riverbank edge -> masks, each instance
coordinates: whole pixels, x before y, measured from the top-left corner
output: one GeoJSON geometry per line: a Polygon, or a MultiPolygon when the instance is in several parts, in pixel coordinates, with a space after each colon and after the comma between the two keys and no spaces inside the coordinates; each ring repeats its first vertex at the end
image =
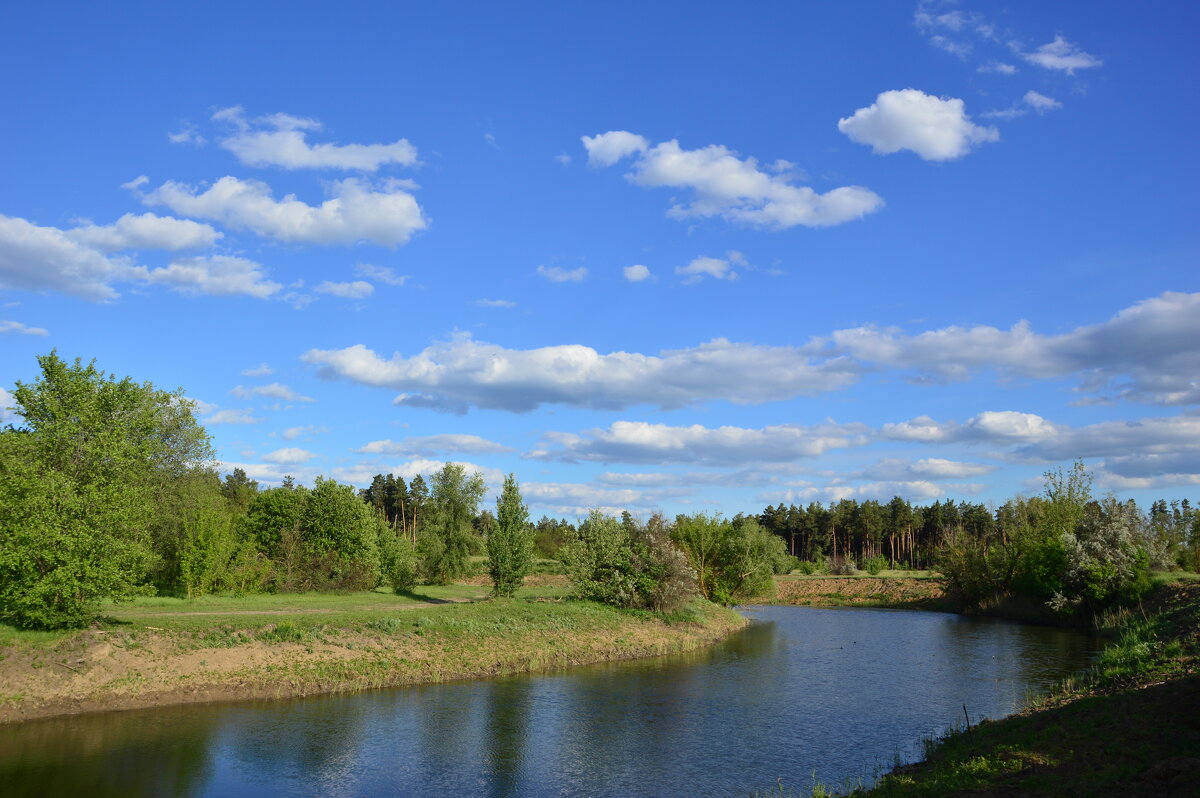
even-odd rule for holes
{"type": "MultiPolygon", "coordinates": [[[[135,648],[126,648],[100,680],[89,678],[95,666],[112,659],[114,641],[101,630],[83,630],[46,652],[4,650],[3,659],[21,656],[28,660],[29,674],[44,670],[44,677],[28,680],[34,690],[0,693],[0,726],[54,717],[191,704],[284,699],[549,671],[696,651],[719,643],[751,622],[737,611],[697,600],[682,619],[571,602],[555,603],[564,613],[553,623],[512,631],[490,619],[481,625],[487,633],[439,635],[436,626],[393,634],[355,629],[326,631],[320,640],[267,642],[252,638],[239,645],[206,648],[181,645],[179,635],[166,630],[143,631],[135,648]],[[572,604],[605,616],[596,627],[571,628],[572,604]]],[[[505,605],[502,601],[425,608],[429,619],[444,613],[470,613],[472,607],[505,605]]],[[[515,600],[507,603],[514,608],[530,602],[515,600]]]]}
{"type": "Polygon", "coordinates": [[[850,607],[922,610],[959,613],[961,609],[945,595],[942,581],[939,577],[882,576],[859,575],[853,576],[801,575],[777,576],[774,594],[757,598],[751,603],[787,606],[807,606],[819,608],[850,607]]]}
{"type": "MultiPolygon", "coordinates": [[[[1018,795],[1029,796],[1088,795],[1154,796],[1200,794],[1200,630],[1200,584],[1179,582],[1159,585],[1123,626],[1157,622],[1163,631],[1136,673],[1120,673],[1120,659],[1113,674],[1096,667],[1067,681],[1017,714],[964,727],[926,743],[927,758],[885,772],[873,788],[849,790],[851,798],[903,798],[965,794],[980,798],[1018,795]]],[[[829,796],[837,794],[822,785],[811,793],[829,796]]]]}

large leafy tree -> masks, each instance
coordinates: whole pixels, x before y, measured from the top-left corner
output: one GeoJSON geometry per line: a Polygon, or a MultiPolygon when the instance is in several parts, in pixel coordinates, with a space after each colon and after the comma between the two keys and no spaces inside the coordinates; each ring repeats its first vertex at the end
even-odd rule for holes
{"type": "Polygon", "coordinates": [[[144,591],[142,580],[153,558],[150,533],[159,499],[179,479],[208,464],[213,456],[209,438],[192,414],[192,405],[179,391],[171,392],[99,371],[93,363],[66,363],[54,353],[38,358],[42,376],[33,383],[17,383],[13,396],[23,424],[0,433],[0,567],[0,612],[20,626],[58,628],[82,625],[92,618],[101,598],[125,599],[144,591]]]}
{"type": "Polygon", "coordinates": [[[520,586],[532,563],[533,541],[533,530],[529,522],[528,509],[523,501],[515,475],[509,474],[505,479],[501,493],[497,500],[496,524],[488,536],[487,541],[490,574],[493,581],[493,595],[500,597],[511,597],[520,586]]]}
{"type": "MultiPolygon", "coordinates": [[[[486,491],[484,480],[477,472],[468,476],[464,466],[456,463],[447,463],[431,477],[430,503],[432,512],[427,524],[425,534],[420,540],[426,575],[433,584],[445,584],[467,573],[473,538],[472,522],[478,511],[478,506],[486,491]]],[[[410,496],[418,483],[415,477],[410,487],[410,496]]]]}

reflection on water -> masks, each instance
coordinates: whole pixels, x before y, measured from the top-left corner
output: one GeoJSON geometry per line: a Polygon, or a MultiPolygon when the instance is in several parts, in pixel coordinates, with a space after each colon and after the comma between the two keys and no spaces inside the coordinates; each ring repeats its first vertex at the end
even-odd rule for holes
{"type": "Polygon", "coordinates": [[[661,795],[732,796],[770,787],[779,779],[792,786],[808,786],[813,770],[827,784],[867,778],[895,757],[916,755],[920,737],[937,734],[960,721],[965,703],[973,721],[1014,712],[1026,696],[1087,663],[1094,642],[1075,632],[933,613],[879,610],[758,607],[747,611],[757,622],[717,648],[654,660],[612,664],[560,672],[300,700],[183,707],[48,720],[0,729],[0,784],[5,795],[159,796],[164,795],[453,795],[484,796],[661,795]]]}

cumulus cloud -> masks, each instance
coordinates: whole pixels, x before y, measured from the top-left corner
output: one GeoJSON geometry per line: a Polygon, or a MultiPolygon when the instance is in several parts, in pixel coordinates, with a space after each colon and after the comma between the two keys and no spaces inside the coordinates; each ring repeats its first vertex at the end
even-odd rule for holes
{"type": "Polygon", "coordinates": [[[765,492],[758,495],[756,499],[770,503],[801,504],[814,501],[826,503],[835,502],[845,499],[887,501],[896,495],[911,502],[927,502],[944,498],[950,495],[970,495],[980,492],[985,486],[977,483],[941,484],[925,480],[906,481],[881,481],[858,484],[831,484],[820,486],[812,485],[800,486],[786,490],[765,492]]]}
{"type": "Polygon", "coordinates": [[[29,326],[17,321],[9,320],[0,320],[0,334],[19,334],[37,336],[46,336],[50,333],[45,328],[29,326]]]}
{"type": "Polygon", "coordinates": [[[956,159],[966,155],[977,144],[999,141],[999,132],[994,128],[975,125],[966,113],[962,99],[936,97],[911,88],[881,92],[872,105],[859,109],[850,117],[838,120],[838,129],[855,142],[871,146],[875,154],[890,154],[906,148],[926,160],[942,161],[956,159]]]}
{"type": "Polygon", "coordinates": [[[717,465],[738,465],[751,462],[787,462],[802,458],[818,456],[832,449],[852,447],[867,444],[869,431],[864,425],[828,423],[810,426],[786,424],[754,429],[729,426],[710,428],[700,425],[678,426],[619,420],[606,429],[594,429],[583,435],[567,433],[547,433],[541,446],[525,455],[532,459],[569,462],[686,463],[717,465]]]}
{"type": "Polygon", "coordinates": [[[967,378],[974,369],[991,368],[1008,375],[1047,378],[1081,375],[1081,391],[1093,393],[1110,392],[1120,398],[1172,405],[1200,403],[1200,293],[1191,294],[1168,292],[1130,306],[1103,323],[1078,327],[1060,335],[1044,336],[1033,332],[1029,324],[1023,321],[1006,330],[989,326],[949,327],[908,336],[896,328],[862,327],[835,331],[829,339],[831,354],[842,354],[884,367],[909,370],[947,380],[967,378]]]}
{"type": "Polygon", "coordinates": [[[861,369],[847,359],[836,357],[814,362],[800,348],[761,346],[717,339],[690,349],[666,350],[657,355],[621,352],[603,354],[580,344],[516,350],[474,340],[462,332],[409,358],[397,353],[387,360],[362,344],[335,350],[312,349],[302,356],[303,361],[318,367],[322,377],[346,379],[366,385],[405,391],[394,401],[400,405],[464,412],[469,406],[525,412],[549,403],[613,411],[644,403],[671,409],[717,399],[751,405],[803,395],[814,395],[854,383],[861,369]]]}
{"type": "Polygon", "coordinates": [[[304,426],[297,426],[286,428],[278,435],[285,440],[294,440],[297,438],[308,435],[316,435],[329,431],[325,426],[306,425],[304,426]]]}
{"type": "Polygon", "coordinates": [[[164,285],[173,290],[189,294],[202,294],[216,296],[244,295],[262,299],[268,298],[283,288],[281,284],[268,280],[260,264],[238,257],[216,255],[175,259],[167,267],[152,269],[139,267],[128,272],[131,277],[153,284],[164,285]]]}
{"type": "Polygon", "coordinates": [[[245,409],[225,409],[217,412],[203,419],[203,422],[208,425],[229,424],[256,424],[263,420],[259,418],[253,417],[251,410],[245,409]]]}
{"type": "Polygon", "coordinates": [[[675,274],[684,277],[684,284],[694,284],[708,277],[719,280],[736,280],[739,276],[733,265],[747,265],[744,257],[739,253],[735,251],[727,254],[727,259],[702,256],[694,259],[687,265],[675,268],[675,274]]]}
{"type": "Polygon", "coordinates": [[[113,300],[119,295],[109,284],[129,274],[130,264],[124,257],[109,257],[95,249],[76,240],[63,230],[33,224],[24,219],[0,215],[0,288],[28,290],[37,292],[56,291],[94,301],[113,300]]]}
{"type": "Polygon", "coordinates": [[[1073,75],[1076,69],[1096,68],[1103,65],[1102,60],[1085,52],[1077,46],[1064,39],[1061,35],[1057,35],[1052,41],[1039,47],[1033,53],[1021,52],[1018,45],[1014,45],[1014,49],[1026,61],[1045,68],[1064,72],[1073,75]]]}
{"type": "Polygon", "coordinates": [[[1076,428],[1060,427],[1055,435],[1041,439],[1016,449],[1016,456],[1040,462],[1054,462],[1082,458],[1104,458],[1106,469],[1127,476],[1145,476],[1180,470],[1185,463],[1189,470],[1200,473],[1200,415],[1180,415],[1175,417],[1152,418],[1129,421],[1107,421],[1076,428]]]}
{"type": "Polygon", "coordinates": [[[978,67],[978,71],[982,73],[991,73],[1003,75],[1014,75],[1018,70],[1014,65],[1003,62],[993,61],[978,67]]]}
{"type": "Polygon", "coordinates": [[[257,397],[264,397],[277,399],[285,401],[314,402],[314,399],[299,394],[289,387],[280,383],[272,383],[267,385],[253,386],[248,388],[238,385],[228,393],[236,397],[246,399],[257,397]]]}
{"type": "Polygon", "coordinates": [[[10,423],[17,420],[17,415],[13,409],[16,403],[15,397],[5,388],[0,387],[0,423],[10,423]]]}
{"type": "Polygon", "coordinates": [[[445,453],[484,454],[494,454],[512,452],[511,448],[473,434],[443,434],[427,436],[417,436],[395,441],[389,439],[373,441],[354,451],[358,453],[430,457],[445,453]]]}
{"type": "Polygon", "coordinates": [[[550,281],[555,283],[572,282],[578,282],[584,280],[588,273],[588,269],[584,267],[568,270],[558,266],[547,267],[543,265],[539,265],[536,270],[538,274],[550,281]]]}
{"type": "Polygon", "coordinates": [[[265,362],[254,368],[243,369],[240,373],[244,376],[256,377],[261,376],[267,376],[272,375],[275,371],[265,362]]]}
{"type": "Polygon", "coordinates": [[[216,112],[212,119],[231,124],[237,131],[220,140],[220,145],[234,154],[243,164],[254,167],[277,166],[287,169],[336,169],[374,172],[382,166],[392,164],[409,166],[418,163],[417,149],[407,140],[402,138],[388,144],[310,144],[307,139],[308,132],[319,130],[322,124],[314,120],[279,113],[247,120],[242,107],[237,106],[216,112]]]}
{"type": "Polygon", "coordinates": [[[801,225],[815,227],[836,225],[857,219],[880,208],[884,201],[873,192],[860,186],[839,187],[821,195],[807,186],[793,185],[790,174],[771,174],[760,169],[756,158],[740,158],[736,152],[718,144],[692,150],[684,150],[675,139],[653,146],[643,137],[624,131],[612,131],[582,139],[593,166],[609,166],[633,156],[632,170],[625,176],[631,183],[648,188],[688,189],[692,191],[692,200],[689,204],[676,203],[666,212],[669,217],[679,219],[720,217],[737,224],[781,230],[801,225]]]}
{"type": "Polygon", "coordinates": [[[961,423],[954,421],[938,422],[928,416],[921,416],[904,422],[884,424],[880,430],[880,436],[887,440],[929,443],[945,443],[971,441],[995,443],[1007,443],[1037,441],[1052,438],[1058,435],[1060,427],[1038,415],[1014,411],[985,411],[961,423]]]}
{"type": "Polygon", "coordinates": [[[357,264],[355,271],[358,276],[365,277],[390,286],[404,286],[407,281],[412,278],[408,275],[397,275],[394,270],[389,267],[380,266],[371,264],[357,264]]]}
{"type": "Polygon", "coordinates": [[[189,220],[161,216],[148,212],[140,215],[125,214],[112,224],[100,226],[89,223],[64,231],[67,236],[78,243],[106,253],[113,252],[144,249],[174,251],[208,247],[213,246],[223,235],[209,225],[189,220]]]}
{"type": "Polygon", "coordinates": [[[492,299],[483,298],[475,300],[475,304],[482,307],[493,308],[511,308],[515,307],[517,303],[511,300],[499,299],[492,299]]]}
{"type": "MultiPolygon", "coordinates": [[[[612,515],[617,515],[626,510],[653,510],[660,506],[663,493],[658,491],[623,488],[607,488],[589,484],[545,482],[526,482],[521,485],[523,497],[532,507],[548,510],[556,515],[584,516],[594,509],[612,515]]],[[[671,491],[672,495],[677,495],[678,491],[671,491]]]]}
{"type": "MultiPolygon", "coordinates": [[[[414,186],[408,181],[385,180],[377,187],[353,178],[330,182],[327,187],[331,197],[318,206],[309,205],[292,195],[276,201],[269,186],[260,181],[224,176],[205,190],[171,180],[141,197],[148,205],[163,205],[182,215],[213,220],[233,229],[249,230],[259,235],[291,243],[346,244],[367,241],[386,246],[404,244],[417,232],[426,228],[428,223],[414,196],[407,191],[414,186]]],[[[135,190],[140,190],[141,183],[134,181],[135,190]]]]}
{"type": "Polygon", "coordinates": [[[1062,107],[1062,103],[1054,99],[1041,94],[1035,91],[1030,90],[1023,96],[1022,101],[1040,113],[1050,110],[1058,109],[1062,107]]]}
{"type": "Polygon", "coordinates": [[[305,449],[294,447],[287,447],[278,449],[262,456],[263,461],[270,463],[287,465],[304,463],[315,458],[316,454],[305,449]]]}
{"type": "Polygon", "coordinates": [[[652,275],[648,267],[638,264],[624,267],[622,271],[625,280],[629,282],[641,282],[649,279],[652,275]]]}
{"type": "Polygon", "coordinates": [[[370,283],[364,281],[340,282],[323,281],[313,289],[317,292],[348,299],[362,299],[374,293],[374,286],[370,283]]]}
{"type": "Polygon", "coordinates": [[[963,462],[939,458],[924,458],[916,460],[909,460],[897,458],[885,458],[856,473],[850,475],[846,478],[884,482],[938,481],[982,476],[996,470],[997,466],[987,464],[963,462]]]}

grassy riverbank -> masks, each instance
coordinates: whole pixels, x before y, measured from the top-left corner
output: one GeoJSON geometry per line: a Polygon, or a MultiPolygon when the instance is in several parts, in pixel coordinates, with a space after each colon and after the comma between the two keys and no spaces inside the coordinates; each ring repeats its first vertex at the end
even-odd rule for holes
{"type": "Polygon", "coordinates": [[[563,587],[551,584],[524,588],[514,600],[483,600],[488,588],[474,585],[420,588],[411,595],[398,596],[380,591],[341,595],[309,594],[209,597],[196,601],[154,597],[108,608],[104,622],[91,629],[72,632],[27,632],[0,625],[0,722],[93,711],[209,701],[298,696],[488,676],[666,654],[698,648],[721,639],[747,623],[738,613],[697,600],[680,612],[668,617],[561,599],[563,587]]]}
{"type": "Polygon", "coordinates": [[[846,606],[915,609],[953,611],[954,607],[945,597],[941,581],[931,572],[899,571],[884,571],[877,575],[857,574],[853,576],[791,575],[776,578],[776,590],[774,596],[762,599],[767,603],[801,606],[846,606]]]}
{"type": "MultiPolygon", "coordinates": [[[[1061,689],[1020,714],[1001,720],[984,722],[929,743],[926,760],[898,768],[885,776],[874,789],[851,793],[864,798],[912,798],[919,796],[1179,796],[1200,794],[1200,581],[1186,580],[1161,585],[1138,609],[1109,617],[1108,624],[1117,637],[1090,672],[1065,683],[1061,689]]],[[[829,795],[819,787],[812,795],[829,795]]]]}

